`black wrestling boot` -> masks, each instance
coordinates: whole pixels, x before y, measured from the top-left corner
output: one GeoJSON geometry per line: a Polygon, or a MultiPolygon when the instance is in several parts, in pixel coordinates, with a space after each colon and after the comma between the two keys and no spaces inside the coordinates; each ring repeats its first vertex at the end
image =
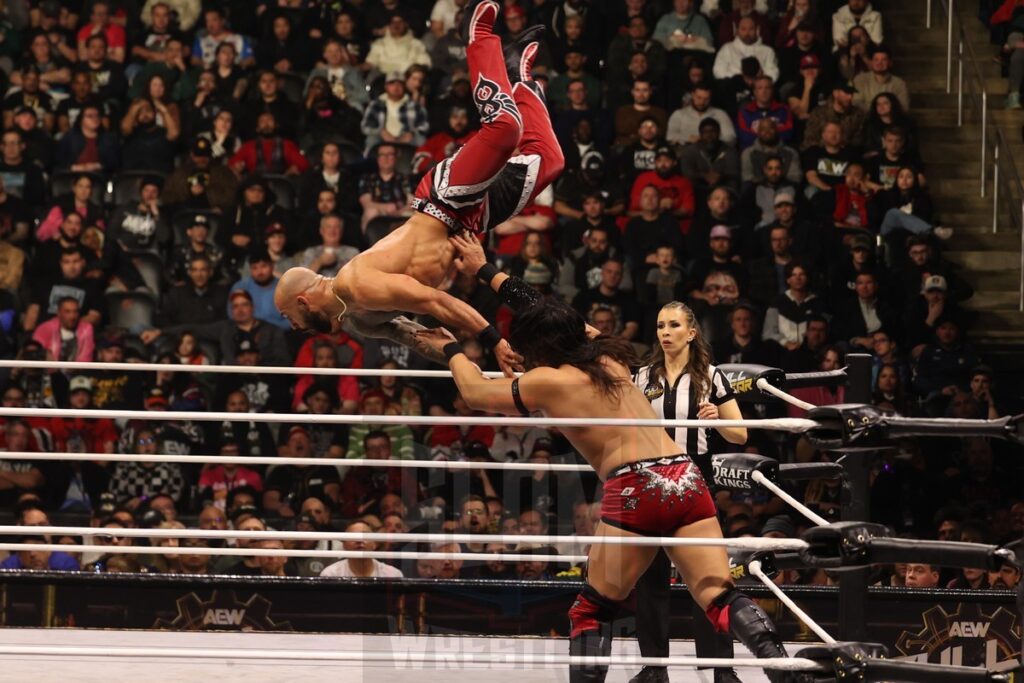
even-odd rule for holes
{"type": "MultiPolygon", "coordinates": [[[[600,622],[598,629],[585,631],[570,639],[570,656],[609,656],[611,651],[611,622],[600,622]]],[[[569,683],[604,683],[608,671],[608,666],[570,666],[569,683]]]]}
{"type": "Polygon", "coordinates": [[[716,668],[714,671],[714,683],[742,683],[741,679],[740,679],[733,668],[716,668]]]}
{"type": "MultiPolygon", "coordinates": [[[[745,594],[732,588],[714,600],[713,604],[721,610],[727,610],[729,631],[757,658],[775,658],[788,656],[774,624],[764,611],[745,594]]],[[[772,683],[784,683],[787,675],[781,671],[765,670],[765,674],[772,683]]]]}
{"type": "Polygon", "coordinates": [[[468,46],[475,38],[491,34],[493,30],[493,25],[497,18],[499,7],[495,0],[469,0],[463,8],[463,14],[459,29],[460,35],[464,43],[468,46]]]}
{"type": "Polygon", "coordinates": [[[669,683],[670,681],[667,671],[667,667],[644,666],[637,675],[630,679],[629,683],[669,683]]]}
{"type": "Polygon", "coordinates": [[[538,47],[530,47],[532,43],[538,43],[543,39],[546,29],[544,25],[537,25],[527,29],[517,38],[503,48],[503,53],[509,79],[511,84],[530,81],[533,63],[538,47]]]}

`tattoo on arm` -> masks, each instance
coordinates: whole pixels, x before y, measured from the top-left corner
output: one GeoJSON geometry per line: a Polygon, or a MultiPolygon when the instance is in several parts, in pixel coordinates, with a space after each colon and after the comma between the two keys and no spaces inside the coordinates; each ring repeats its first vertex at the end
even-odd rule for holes
{"type": "Polygon", "coordinates": [[[414,333],[427,328],[403,316],[397,316],[389,320],[379,323],[368,323],[350,315],[346,320],[351,329],[362,336],[388,340],[410,348],[429,360],[442,365],[447,365],[447,361],[443,353],[437,353],[418,343],[414,333]]]}

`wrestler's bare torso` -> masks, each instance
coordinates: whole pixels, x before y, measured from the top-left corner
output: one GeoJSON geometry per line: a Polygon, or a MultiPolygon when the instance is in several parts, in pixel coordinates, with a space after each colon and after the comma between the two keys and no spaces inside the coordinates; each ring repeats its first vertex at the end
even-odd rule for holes
{"type": "MultiPolygon", "coordinates": [[[[545,368],[537,386],[530,391],[527,406],[532,409],[537,408],[546,416],[563,418],[592,418],[597,415],[608,418],[635,419],[658,419],[646,397],[633,383],[628,369],[616,362],[606,359],[605,364],[622,383],[619,395],[611,395],[598,388],[584,372],[571,365],[565,365],[555,369],[545,368]]],[[[604,480],[612,470],[630,462],[680,454],[680,448],[661,427],[593,427],[560,428],[562,432],[604,480]]]]}
{"type": "MultiPolygon", "coordinates": [[[[429,287],[436,288],[442,285],[450,275],[455,251],[448,241],[449,229],[444,223],[425,214],[417,212],[402,225],[348,262],[335,276],[335,290],[346,293],[357,292],[360,285],[388,275],[406,275],[429,287]]],[[[363,313],[372,310],[360,304],[359,296],[350,296],[346,300],[350,313],[363,313]]]]}

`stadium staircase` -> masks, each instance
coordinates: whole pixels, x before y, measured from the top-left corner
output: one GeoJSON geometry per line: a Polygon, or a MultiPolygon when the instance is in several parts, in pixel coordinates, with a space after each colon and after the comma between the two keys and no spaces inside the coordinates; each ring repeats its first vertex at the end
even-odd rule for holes
{"type": "MultiPolygon", "coordinates": [[[[971,330],[971,338],[995,367],[1016,375],[1018,392],[1024,380],[1024,314],[1021,310],[1021,224],[1024,219],[1024,190],[1019,179],[1024,176],[1024,144],[1021,137],[1024,112],[1004,110],[1007,82],[994,58],[998,48],[990,44],[988,31],[978,19],[978,0],[954,0],[952,93],[946,93],[947,0],[932,0],[932,28],[926,28],[926,1],[884,2],[885,41],[894,51],[894,72],[906,79],[911,95],[911,112],[917,125],[920,145],[939,222],[955,230],[954,236],[945,246],[944,257],[958,266],[963,277],[974,286],[976,293],[965,305],[977,313],[977,321],[971,330]],[[982,92],[987,93],[987,130],[985,192],[982,197],[982,92]],[[958,55],[961,30],[963,37],[963,126],[958,126],[958,55]],[[998,204],[994,211],[993,162],[997,147],[999,152],[998,204]]],[[[1012,386],[1002,379],[1003,389],[1012,386]]]]}

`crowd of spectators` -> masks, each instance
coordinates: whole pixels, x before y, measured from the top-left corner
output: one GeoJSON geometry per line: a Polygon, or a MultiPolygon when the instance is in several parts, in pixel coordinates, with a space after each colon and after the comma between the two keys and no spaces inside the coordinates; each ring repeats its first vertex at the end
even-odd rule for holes
{"type": "MultiPolygon", "coordinates": [[[[421,369],[427,363],[405,347],[343,333],[305,338],[294,334],[272,303],[281,272],[297,264],[329,276],[410,215],[409,197],[419,177],[473,134],[477,121],[457,23],[464,0],[323,0],[5,0],[0,18],[3,133],[0,142],[0,358],[165,363],[161,373],[13,370],[0,375],[6,407],[210,411],[238,413],[225,422],[26,418],[0,420],[0,503],[23,526],[43,525],[51,515],[90,521],[97,543],[132,545],[117,528],[383,530],[397,534],[383,549],[407,547],[400,534],[415,529],[567,534],[562,555],[585,551],[572,537],[593,532],[601,489],[595,477],[514,471],[217,464],[218,455],[580,463],[562,436],[542,429],[324,425],[305,422],[302,414],[473,415],[449,382],[261,375],[260,366],[421,369]],[[30,462],[14,455],[26,451],[203,455],[195,464],[30,462]],[[190,371],[215,362],[250,367],[249,374],[216,375],[190,371]],[[270,425],[250,419],[259,412],[298,413],[292,424],[270,425]]],[[[493,259],[545,295],[569,300],[600,331],[648,347],[658,307],[674,299],[691,303],[717,363],[759,363],[797,372],[839,368],[850,351],[874,356],[874,403],[902,414],[985,418],[1002,414],[993,372],[970,342],[971,316],[960,306],[974,291],[941,254],[950,233],[934,215],[915,131],[911,95],[885,40],[885,20],[867,0],[503,0],[498,31],[512,39],[537,22],[549,27],[534,76],[542,83],[568,166],[559,182],[487,238],[493,259]]],[[[1017,467],[992,442],[916,440],[874,459],[871,515],[903,532],[932,537],[948,520],[953,537],[997,541],[1024,533],[1017,467]]],[[[393,567],[376,561],[287,559],[288,548],[332,548],[329,543],[272,543],[282,557],[139,556],[14,553],[4,567],[282,575],[546,578],[569,569],[555,564],[432,562],[393,567]]],[[[725,529],[730,535],[797,534],[801,528],[778,499],[718,493],[725,529]]],[[[804,441],[755,431],[747,449],[787,460],[827,459],[804,441]]],[[[459,277],[450,289],[506,330],[511,314],[480,284],[459,277]]],[[[832,482],[814,481],[796,491],[824,515],[836,516],[841,493],[832,482]]],[[[816,404],[842,402],[844,390],[812,389],[802,395],[816,404]]],[[[995,584],[1000,578],[966,573],[953,579],[970,586],[995,584]]],[[[467,339],[469,357],[492,368],[489,352],[467,339]]],[[[468,543],[470,552],[537,548],[468,543]]],[[[751,417],[779,414],[781,407],[745,407],[751,417]]],[[[911,569],[889,569],[894,581],[912,585],[911,569]]],[[[793,575],[785,580],[826,583],[825,574],[793,575]]],[[[928,567],[913,569],[914,582],[931,577],[928,567]]]]}

